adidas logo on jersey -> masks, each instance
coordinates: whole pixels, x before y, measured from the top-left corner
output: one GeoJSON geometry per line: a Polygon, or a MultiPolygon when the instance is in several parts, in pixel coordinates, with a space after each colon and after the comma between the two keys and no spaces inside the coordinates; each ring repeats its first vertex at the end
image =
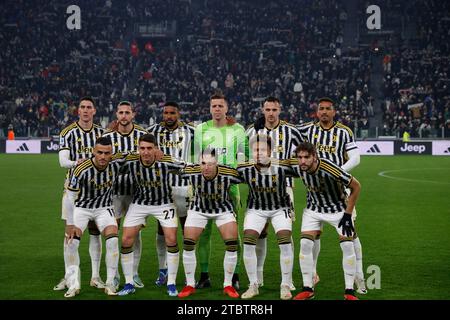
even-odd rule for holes
{"type": "Polygon", "coordinates": [[[375,144],[370,148],[369,149],[368,151],[367,149],[367,153],[381,153],[381,151],[378,146],[379,145],[375,144]]]}
{"type": "Polygon", "coordinates": [[[26,143],[23,143],[20,147],[15,150],[20,152],[23,151],[23,152],[30,151],[26,143]]]}

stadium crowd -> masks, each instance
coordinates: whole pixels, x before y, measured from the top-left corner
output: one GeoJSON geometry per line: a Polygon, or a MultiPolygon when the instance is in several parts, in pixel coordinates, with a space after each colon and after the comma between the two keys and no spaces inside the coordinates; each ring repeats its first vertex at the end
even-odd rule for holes
{"type": "MultiPolygon", "coordinates": [[[[343,52],[343,28],[348,16],[341,1],[227,1],[207,0],[198,8],[190,1],[148,1],[142,2],[78,1],[82,14],[82,29],[70,31],[66,26],[68,2],[23,1],[6,1],[0,14],[0,41],[6,49],[0,52],[0,91],[2,98],[0,125],[0,137],[5,135],[7,126],[12,123],[17,136],[41,136],[56,135],[60,129],[76,118],[75,101],[84,95],[93,95],[99,107],[97,117],[103,126],[112,119],[113,109],[123,97],[135,103],[138,122],[145,126],[161,120],[160,107],[167,99],[180,102],[185,120],[201,122],[208,117],[207,99],[216,88],[221,89],[230,101],[230,112],[240,123],[247,125],[253,122],[264,98],[270,95],[279,97],[283,105],[282,118],[296,124],[314,119],[314,108],[319,96],[330,96],[338,102],[338,118],[349,127],[367,129],[374,112],[373,98],[369,92],[372,66],[369,47],[343,52]],[[174,20],[177,24],[176,38],[166,41],[136,39],[134,32],[136,22],[150,21],[174,20]],[[129,49],[136,44],[135,51],[129,49]]],[[[417,14],[420,38],[417,49],[407,46],[392,46],[386,54],[384,89],[385,102],[383,121],[386,135],[409,129],[412,136],[433,136],[449,121],[448,88],[448,45],[442,40],[448,33],[448,20],[443,17],[449,6],[445,2],[431,1],[417,7],[412,13],[427,12],[422,15],[417,14]],[[422,105],[416,113],[417,104],[422,105]]]]}
{"type": "Polygon", "coordinates": [[[383,120],[384,124],[385,134],[402,136],[403,132],[407,131],[412,137],[430,138],[441,137],[444,130],[444,136],[449,137],[450,119],[449,71],[450,47],[447,41],[449,34],[450,21],[447,14],[450,8],[448,2],[430,1],[416,1],[412,7],[413,13],[416,18],[418,40],[413,43],[399,43],[394,45],[391,43],[383,60],[384,72],[384,95],[385,99],[383,120]]]}

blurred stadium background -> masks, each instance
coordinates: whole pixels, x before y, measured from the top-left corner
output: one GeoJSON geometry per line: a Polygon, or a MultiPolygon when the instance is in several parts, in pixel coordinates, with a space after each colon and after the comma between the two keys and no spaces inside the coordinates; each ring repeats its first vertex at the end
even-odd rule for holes
{"type": "MultiPolygon", "coordinates": [[[[60,168],[55,154],[27,155],[31,153],[56,153],[59,130],[77,119],[76,108],[80,96],[91,95],[98,102],[96,122],[106,126],[114,117],[114,110],[119,100],[128,99],[136,105],[138,123],[145,127],[161,120],[161,106],[167,99],[180,102],[184,120],[198,122],[209,119],[208,97],[216,89],[221,89],[229,101],[231,114],[245,127],[253,122],[265,97],[271,95],[279,97],[283,106],[281,118],[296,124],[313,120],[317,97],[328,96],[336,100],[337,118],[354,131],[364,157],[353,173],[362,183],[363,189],[358,208],[358,226],[363,247],[365,267],[376,264],[381,269],[381,290],[372,290],[362,299],[448,299],[450,254],[448,249],[450,224],[449,214],[450,128],[449,52],[450,4],[445,1],[375,1],[381,10],[381,30],[369,30],[366,25],[368,2],[360,0],[230,1],[206,0],[128,1],[15,1],[7,0],[1,2],[0,21],[0,168],[1,184],[0,231],[0,299],[60,299],[63,293],[50,290],[62,274],[62,222],[59,218],[64,170],[60,168]],[[68,5],[79,5],[81,12],[81,30],[69,30],[66,25],[68,5]],[[15,132],[16,141],[5,141],[10,128],[15,132]],[[407,131],[411,141],[401,141],[407,131]]],[[[317,292],[317,299],[341,299],[342,276],[340,254],[334,232],[329,227],[324,234],[319,262],[320,283],[317,292]]],[[[130,299],[166,299],[165,291],[152,286],[156,271],[153,223],[144,233],[144,250],[141,273],[147,286],[130,299]]],[[[260,299],[278,299],[278,250],[272,233],[266,270],[275,270],[273,278],[268,271],[260,299]]],[[[222,243],[217,241],[212,274],[215,290],[200,292],[194,299],[220,299],[222,243]]],[[[84,289],[78,299],[108,299],[104,294],[88,287],[89,265],[86,242],[82,240],[81,253],[84,289]]],[[[304,206],[304,191],[299,182],[296,189],[296,209],[304,206]]],[[[297,257],[300,216],[297,212],[295,243],[297,257]]],[[[295,261],[296,287],[300,289],[299,265],[295,261]]],[[[181,263],[177,282],[182,283],[183,271],[181,263]]]]}

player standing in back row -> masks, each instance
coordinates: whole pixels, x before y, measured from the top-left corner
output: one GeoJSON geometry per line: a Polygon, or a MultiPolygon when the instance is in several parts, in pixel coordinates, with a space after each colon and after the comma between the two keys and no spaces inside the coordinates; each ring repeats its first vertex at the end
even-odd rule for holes
{"type": "MultiPolygon", "coordinates": [[[[164,154],[173,156],[173,158],[182,160],[190,163],[193,150],[194,130],[196,129],[191,125],[180,120],[180,106],[175,102],[165,102],[163,109],[163,121],[148,128],[148,132],[154,135],[156,139],[156,144],[164,154]]],[[[172,194],[177,213],[183,231],[186,219],[189,202],[189,182],[177,175],[170,174],[169,179],[172,190],[172,194]]],[[[166,243],[163,231],[158,220],[158,230],[156,236],[156,244],[158,256],[159,268],[159,274],[155,283],[159,286],[165,285],[167,281],[168,271],[167,266],[166,243]]]]}
{"type": "MultiPolygon", "coordinates": [[[[67,272],[67,237],[73,227],[73,205],[67,197],[66,191],[68,184],[68,180],[75,166],[90,158],[95,145],[96,139],[102,135],[105,130],[98,125],[94,124],[93,120],[96,110],[94,100],[90,97],[83,97],[80,101],[78,109],[79,120],[73,123],[61,131],[60,136],[59,162],[61,167],[68,169],[64,186],[64,191],[62,201],[62,218],[65,222],[64,254],[65,272],[67,272]]],[[[90,235],[89,246],[89,250],[92,266],[92,275],[90,285],[97,288],[103,289],[106,286],[100,277],[100,264],[102,253],[102,243],[99,231],[94,222],[90,222],[88,227],[90,235]]],[[[65,276],[53,289],[58,291],[63,290],[67,287],[65,276]]]]}
{"type": "MultiPolygon", "coordinates": [[[[114,125],[109,132],[103,135],[110,138],[112,142],[113,154],[119,153],[128,154],[137,151],[138,141],[140,137],[147,133],[145,129],[135,124],[133,121],[135,117],[135,112],[131,102],[125,101],[120,101],[117,107],[116,115],[117,119],[114,125]]],[[[114,212],[116,216],[118,226],[120,229],[120,224],[121,218],[125,216],[132,199],[133,189],[132,181],[127,174],[120,174],[114,186],[113,197],[114,212]]],[[[142,249],[142,244],[141,233],[139,232],[134,242],[134,263],[133,276],[134,286],[140,288],[145,287],[139,276],[138,272],[142,249]]],[[[118,271],[114,280],[117,291],[120,283],[120,275],[118,271]]]]}

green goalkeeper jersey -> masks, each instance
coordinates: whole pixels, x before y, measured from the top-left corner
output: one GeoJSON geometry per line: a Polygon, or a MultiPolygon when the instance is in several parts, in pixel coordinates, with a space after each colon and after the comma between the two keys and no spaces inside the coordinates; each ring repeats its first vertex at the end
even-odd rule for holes
{"type": "Polygon", "coordinates": [[[236,123],[232,125],[228,125],[218,128],[213,125],[213,120],[211,120],[202,123],[195,128],[194,136],[195,152],[198,158],[199,153],[208,147],[215,148],[218,161],[219,164],[226,165],[236,168],[239,162],[243,162],[248,158],[249,150],[247,137],[244,129],[242,125],[236,123]]]}

